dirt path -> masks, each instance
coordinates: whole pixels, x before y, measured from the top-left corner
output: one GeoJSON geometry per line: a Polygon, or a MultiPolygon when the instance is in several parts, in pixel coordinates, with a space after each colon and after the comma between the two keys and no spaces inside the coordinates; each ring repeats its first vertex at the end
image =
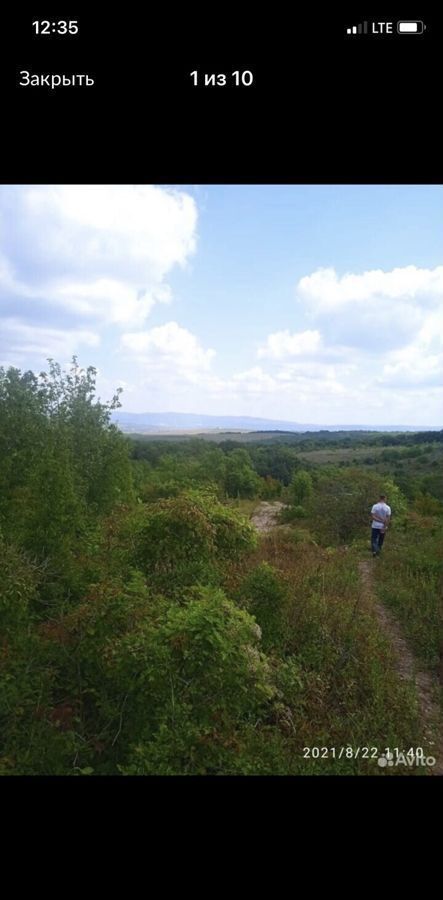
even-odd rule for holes
{"type": "Polygon", "coordinates": [[[436,760],[436,765],[428,769],[429,773],[435,775],[443,775],[443,727],[438,703],[435,699],[438,694],[439,687],[431,675],[419,669],[417,662],[404,637],[398,622],[388,609],[377,600],[372,585],[373,564],[369,561],[360,561],[359,566],[363,597],[374,610],[381,627],[393,646],[397,659],[396,665],[397,671],[401,679],[413,682],[416,689],[420,713],[423,725],[423,737],[425,755],[433,756],[436,760]]]}
{"type": "Polygon", "coordinates": [[[276,527],[278,515],[285,504],[279,501],[262,501],[251,517],[251,521],[260,533],[265,533],[276,527]]]}

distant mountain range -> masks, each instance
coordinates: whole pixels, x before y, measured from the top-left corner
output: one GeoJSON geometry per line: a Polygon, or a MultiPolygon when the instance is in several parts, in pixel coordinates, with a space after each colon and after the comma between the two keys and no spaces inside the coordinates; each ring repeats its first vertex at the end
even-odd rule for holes
{"type": "Polygon", "coordinates": [[[173,430],[199,430],[206,431],[210,430],[269,431],[303,432],[310,431],[383,431],[387,432],[402,431],[416,432],[432,430],[439,431],[443,426],[378,425],[358,424],[345,424],[327,425],[303,423],[242,416],[228,416],[206,415],[170,412],[162,413],[131,413],[118,410],[112,414],[113,421],[125,432],[165,432],[173,430]]]}

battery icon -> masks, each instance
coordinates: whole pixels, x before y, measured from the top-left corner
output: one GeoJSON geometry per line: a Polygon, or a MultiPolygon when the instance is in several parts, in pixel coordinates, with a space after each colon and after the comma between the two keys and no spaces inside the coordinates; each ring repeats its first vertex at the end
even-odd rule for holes
{"type": "Polygon", "coordinates": [[[399,34],[422,34],[425,29],[425,27],[422,21],[402,21],[397,23],[397,30],[399,34]]]}

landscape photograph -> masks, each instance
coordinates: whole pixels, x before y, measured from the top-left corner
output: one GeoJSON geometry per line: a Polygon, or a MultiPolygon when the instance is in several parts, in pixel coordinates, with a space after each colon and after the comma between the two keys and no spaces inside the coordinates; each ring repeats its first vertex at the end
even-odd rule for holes
{"type": "Polygon", "coordinates": [[[204,184],[200,185],[15,184],[0,186],[0,775],[5,777],[282,776],[434,777],[443,775],[443,186],[407,184],[204,184]]]}

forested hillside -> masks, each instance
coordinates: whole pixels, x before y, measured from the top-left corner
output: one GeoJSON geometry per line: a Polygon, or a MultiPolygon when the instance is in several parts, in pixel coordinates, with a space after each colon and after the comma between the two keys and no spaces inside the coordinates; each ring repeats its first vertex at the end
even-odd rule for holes
{"type": "Polygon", "coordinates": [[[0,369],[0,773],[4,775],[250,775],[429,775],[433,766],[377,764],[390,748],[421,748],[440,765],[438,712],[443,681],[443,475],[443,431],[415,434],[318,434],[245,440],[192,438],[168,440],[125,436],[110,420],[120,392],[107,404],[96,397],[96,369],[81,370],[75,358],[68,372],[51,360],[46,374],[0,369]],[[433,693],[426,711],[413,677],[403,677],[392,635],[384,628],[379,609],[389,610],[433,693]],[[370,509],[383,492],[393,512],[381,559],[372,559],[370,551],[370,509]],[[257,513],[271,503],[275,521],[256,528],[257,513]]]}

